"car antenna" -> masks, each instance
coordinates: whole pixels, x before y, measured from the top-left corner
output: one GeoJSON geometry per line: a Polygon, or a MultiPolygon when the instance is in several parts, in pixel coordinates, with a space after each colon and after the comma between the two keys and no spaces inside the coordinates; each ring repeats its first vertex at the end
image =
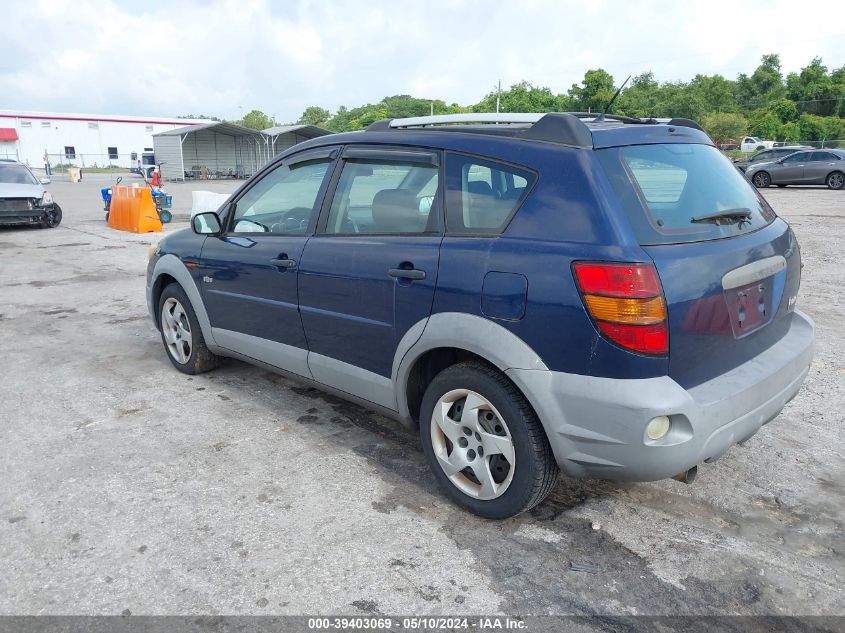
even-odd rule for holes
{"type": "Polygon", "coordinates": [[[593,122],[605,122],[605,116],[610,110],[613,104],[621,92],[624,87],[628,82],[632,76],[629,75],[613,96],[607,105],[605,109],[593,122]]]}

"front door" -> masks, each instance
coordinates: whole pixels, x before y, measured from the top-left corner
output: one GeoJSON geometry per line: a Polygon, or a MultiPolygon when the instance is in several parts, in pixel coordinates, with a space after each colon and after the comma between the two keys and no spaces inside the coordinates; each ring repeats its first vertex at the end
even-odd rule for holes
{"type": "Polygon", "coordinates": [[[430,315],[438,270],[439,250],[442,239],[441,201],[438,152],[377,149],[347,148],[332,199],[326,201],[317,234],[307,243],[300,266],[300,310],[309,348],[308,366],[316,380],[389,408],[397,407],[391,381],[392,367],[398,343],[414,325],[430,315]]]}
{"type": "Polygon", "coordinates": [[[805,163],[809,157],[810,152],[798,152],[784,158],[771,172],[772,182],[776,184],[781,183],[785,184],[802,182],[804,178],[804,171],[805,163]]]}
{"type": "Polygon", "coordinates": [[[306,342],[298,309],[297,278],[303,248],[316,222],[316,217],[333,162],[333,148],[322,149],[297,155],[261,175],[230,204],[222,235],[206,239],[201,256],[201,287],[216,343],[223,347],[282,369],[308,376],[306,342]]]}

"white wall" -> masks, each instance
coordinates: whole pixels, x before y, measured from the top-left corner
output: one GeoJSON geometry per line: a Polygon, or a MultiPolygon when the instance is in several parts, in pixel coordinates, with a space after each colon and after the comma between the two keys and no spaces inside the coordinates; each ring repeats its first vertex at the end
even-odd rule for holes
{"type": "Polygon", "coordinates": [[[120,122],[104,120],[67,120],[58,117],[67,116],[57,114],[55,118],[29,118],[24,114],[13,116],[0,114],[0,127],[11,127],[17,130],[19,140],[15,143],[4,143],[0,153],[11,154],[17,153],[17,159],[34,167],[43,167],[45,150],[50,156],[51,163],[63,162],[81,166],[104,166],[109,164],[129,168],[131,162],[130,158],[131,152],[137,152],[139,159],[146,148],[153,148],[152,134],[188,125],[190,120],[170,123],[164,122],[120,122]],[[76,158],[71,160],[65,157],[64,146],[74,146],[76,158]],[[108,157],[108,147],[117,147],[118,159],[108,157]]]}

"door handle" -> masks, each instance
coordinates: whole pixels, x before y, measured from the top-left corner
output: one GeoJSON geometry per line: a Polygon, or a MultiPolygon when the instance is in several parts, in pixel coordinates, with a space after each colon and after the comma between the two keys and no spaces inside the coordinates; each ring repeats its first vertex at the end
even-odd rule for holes
{"type": "Polygon", "coordinates": [[[271,259],[270,263],[274,266],[287,269],[296,267],[296,260],[284,258],[282,259],[271,259]]]}
{"type": "Polygon", "coordinates": [[[426,272],[418,269],[392,268],[388,270],[388,274],[392,277],[397,278],[402,278],[412,280],[421,280],[426,278],[426,272]]]}

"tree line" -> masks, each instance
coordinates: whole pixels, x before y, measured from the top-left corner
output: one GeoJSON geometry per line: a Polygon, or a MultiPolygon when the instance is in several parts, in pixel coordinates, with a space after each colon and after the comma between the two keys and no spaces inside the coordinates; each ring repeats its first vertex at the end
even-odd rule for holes
{"type": "MultiPolygon", "coordinates": [[[[712,138],[720,140],[735,139],[747,134],[770,140],[791,142],[845,139],[845,66],[830,71],[820,58],[815,58],[798,72],[783,74],[778,54],[763,55],[760,65],[749,75],[741,72],[733,81],[718,74],[710,76],[699,74],[688,81],[657,81],[650,70],[632,78],[620,94],[612,108],[614,114],[636,117],[682,117],[699,121],[712,138]]],[[[501,92],[491,91],[476,104],[466,105],[404,95],[388,96],[377,103],[348,108],[342,105],[333,113],[319,106],[309,106],[295,123],[321,126],[336,132],[362,129],[380,119],[455,113],[495,112],[498,97],[500,112],[546,112],[555,111],[602,112],[618,88],[617,81],[606,69],[589,69],[580,84],[574,84],[564,93],[556,93],[549,88],[522,81],[501,92]]],[[[274,123],[263,113],[254,109],[238,122],[256,129],[269,127],[274,123]]]]}

